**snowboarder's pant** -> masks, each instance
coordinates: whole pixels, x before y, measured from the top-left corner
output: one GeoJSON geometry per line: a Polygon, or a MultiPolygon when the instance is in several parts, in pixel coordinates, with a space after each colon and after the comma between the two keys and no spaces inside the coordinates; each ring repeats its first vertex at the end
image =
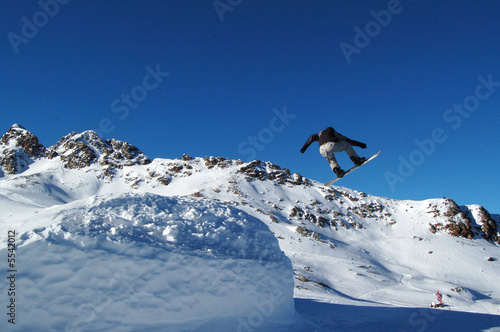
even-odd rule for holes
{"type": "Polygon", "coordinates": [[[342,140],[338,142],[327,142],[320,146],[320,151],[321,155],[327,159],[329,163],[332,170],[339,166],[335,157],[334,153],[345,151],[351,159],[354,157],[358,158],[359,157],[353,148],[351,144],[346,141],[342,140]]]}

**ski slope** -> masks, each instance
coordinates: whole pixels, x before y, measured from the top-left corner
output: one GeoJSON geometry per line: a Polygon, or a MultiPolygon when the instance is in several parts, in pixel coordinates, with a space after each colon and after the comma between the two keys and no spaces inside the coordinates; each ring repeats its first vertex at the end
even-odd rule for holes
{"type": "MultiPolygon", "coordinates": [[[[118,141],[104,142],[90,132],[68,135],[62,144],[55,144],[56,157],[23,155],[20,171],[10,175],[5,169],[0,181],[0,257],[8,257],[8,231],[15,231],[17,245],[16,304],[16,325],[0,320],[1,330],[132,331],[231,331],[430,331],[451,328],[455,331],[493,330],[500,325],[500,248],[492,231],[499,223],[498,215],[490,214],[478,205],[458,206],[450,199],[431,199],[423,201],[399,201],[367,194],[341,187],[327,187],[269,162],[245,162],[215,157],[147,160],[141,153],[118,141]],[[429,309],[438,289],[443,295],[444,309],[429,309]],[[90,156],[96,156],[90,164],[80,167],[76,162],[90,156]]],[[[8,278],[0,278],[0,300],[7,304],[8,278]]],[[[10,140],[1,150],[4,156],[11,151],[26,152],[10,140]]]]}

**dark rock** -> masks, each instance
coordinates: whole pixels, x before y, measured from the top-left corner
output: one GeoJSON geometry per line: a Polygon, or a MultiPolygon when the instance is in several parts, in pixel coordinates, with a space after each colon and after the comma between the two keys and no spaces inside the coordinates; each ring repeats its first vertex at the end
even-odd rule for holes
{"type": "Polygon", "coordinates": [[[49,149],[50,153],[46,155],[51,159],[58,157],[63,161],[65,167],[69,169],[75,169],[87,167],[96,163],[103,166],[109,166],[120,170],[123,166],[146,165],[152,162],[139,149],[129,143],[113,139],[104,141],[93,131],[86,131],[80,134],[73,132],[61,138],[60,141],[49,149]]]}
{"type": "Polygon", "coordinates": [[[46,156],[46,149],[39,141],[37,137],[20,125],[14,124],[0,139],[0,168],[8,174],[16,174],[22,172],[35,160],[46,156]]]}

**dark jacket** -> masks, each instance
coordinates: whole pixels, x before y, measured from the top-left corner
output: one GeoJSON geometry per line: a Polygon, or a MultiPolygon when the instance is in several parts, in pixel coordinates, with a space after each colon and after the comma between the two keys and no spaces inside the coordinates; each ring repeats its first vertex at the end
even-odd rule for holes
{"type": "Polygon", "coordinates": [[[303,154],[306,150],[313,142],[318,141],[320,146],[326,143],[331,142],[338,142],[342,140],[349,142],[351,145],[356,146],[363,148],[366,148],[366,144],[348,138],[335,131],[332,127],[329,127],[319,133],[311,135],[306,142],[302,148],[301,151],[303,154]]]}

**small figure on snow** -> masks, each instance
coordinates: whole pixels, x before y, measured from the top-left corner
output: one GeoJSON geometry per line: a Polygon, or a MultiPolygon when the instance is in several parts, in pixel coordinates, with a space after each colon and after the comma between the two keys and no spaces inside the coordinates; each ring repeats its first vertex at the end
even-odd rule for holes
{"type": "Polygon", "coordinates": [[[444,307],[444,304],[442,300],[442,295],[438,290],[436,294],[438,301],[438,303],[434,302],[429,306],[433,308],[444,307]]]}
{"type": "Polygon", "coordinates": [[[345,175],[345,171],[339,166],[335,157],[335,153],[345,151],[356,166],[360,166],[366,161],[366,157],[359,157],[357,153],[353,150],[353,145],[365,149],[367,144],[358,141],[352,140],[335,131],[332,127],[329,127],[324,130],[316,134],[311,135],[301,149],[301,153],[304,153],[306,150],[313,142],[318,141],[320,146],[320,154],[327,159],[334,173],[335,173],[339,179],[345,175]]]}

